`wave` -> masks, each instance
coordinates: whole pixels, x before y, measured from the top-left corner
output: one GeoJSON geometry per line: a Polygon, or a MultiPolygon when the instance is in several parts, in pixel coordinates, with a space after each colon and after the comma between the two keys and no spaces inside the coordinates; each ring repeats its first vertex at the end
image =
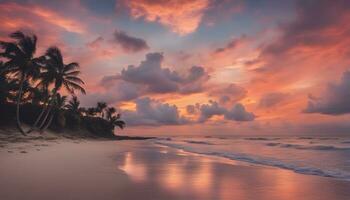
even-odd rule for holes
{"type": "Polygon", "coordinates": [[[158,137],[158,138],[155,139],[157,140],[161,140],[168,141],[172,141],[172,138],[167,137],[163,137],[162,139],[162,137],[158,137]]]}
{"type": "Polygon", "coordinates": [[[257,137],[252,137],[248,138],[243,138],[246,140],[256,140],[265,141],[274,140],[278,140],[281,138],[271,138],[257,137]]]}
{"type": "Polygon", "coordinates": [[[304,150],[320,150],[324,151],[329,150],[339,151],[350,150],[350,147],[340,147],[325,145],[314,145],[308,146],[304,145],[292,144],[274,143],[266,143],[267,146],[277,146],[283,148],[290,148],[304,150]]]}
{"type": "Polygon", "coordinates": [[[188,143],[195,144],[202,144],[209,145],[213,145],[213,143],[202,141],[189,140],[185,140],[183,141],[188,143]]]}
{"type": "Polygon", "coordinates": [[[265,145],[270,146],[277,146],[281,144],[282,143],[268,143],[265,145]]]}
{"type": "Polygon", "coordinates": [[[315,138],[312,137],[299,137],[296,139],[305,140],[310,140],[315,138]]]}
{"type": "Polygon", "coordinates": [[[300,174],[313,175],[325,177],[330,177],[350,181],[350,173],[342,171],[330,170],[325,170],[314,167],[303,166],[299,166],[292,164],[284,163],[280,161],[269,158],[261,158],[239,153],[233,153],[223,152],[209,151],[205,152],[201,151],[179,144],[167,143],[159,141],[156,141],[157,144],[166,146],[177,149],[180,149],[188,152],[212,156],[216,156],[233,160],[241,161],[250,163],[281,168],[282,169],[290,170],[300,174]]]}

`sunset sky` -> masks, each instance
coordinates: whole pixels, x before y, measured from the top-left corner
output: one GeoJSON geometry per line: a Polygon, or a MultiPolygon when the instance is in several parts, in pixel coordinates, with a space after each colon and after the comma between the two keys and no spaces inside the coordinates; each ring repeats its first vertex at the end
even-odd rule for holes
{"type": "Polygon", "coordinates": [[[117,107],[128,125],[122,134],[200,134],[204,135],[245,134],[345,134],[350,132],[350,64],[350,1],[344,0],[173,0],[107,0],[103,1],[93,0],[51,1],[30,0],[0,1],[0,40],[8,40],[8,34],[17,30],[35,34],[39,37],[37,55],[42,55],[49,46],[57,46],[61,49],[67,63],[75,61],[81,64],[82,77],[86,84],[87,95],[78,95],[83,106],[93,106],[98,101],[104,101],[117,107]]]}

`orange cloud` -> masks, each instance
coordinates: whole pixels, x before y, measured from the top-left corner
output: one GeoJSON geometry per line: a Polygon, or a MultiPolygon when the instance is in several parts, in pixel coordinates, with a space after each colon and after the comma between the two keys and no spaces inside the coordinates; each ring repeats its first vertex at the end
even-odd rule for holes
{"type": "Polygon", "coordinates": [[[77,21],[71,19],[65,18],[51,10],[49,10],[36,6],[32,8],[31,7],[31,12],[42,18],[48,22],[52,24],[60,27],[66,30],[67,31],[77,33],[83,33],[85,32],[85,28],[77,21]]]}
{"type": "Polygon", "coordinates": [[[147,21],[152,22],[158,22],[170,28],[172,31],[181,35],[185,35],[194,32],[198,27],[202,19],[204,11],[208,8],[209,4],[209,0],[182,0],[176,1],[160,0],[156,1],[146,0],[134,0],[125,2],[130,9],[132,17],[136,19],[139,18],[143,18],[147,21]]]}
{"type": "Polygon", "coordinates": [[[11,30],[23,28],[36,28],[40,27],[38,22],[45,22],[63,29],[68,32],[81,33],[85,33],[85,27],[79,22],[73,19],[67,18],[56,12],[48,8],[44,8],[37,5],[23,5],[15,3],[4,3],[0,5],[0,10],[2,22],[3,29],[7,30],[11,30]]]}

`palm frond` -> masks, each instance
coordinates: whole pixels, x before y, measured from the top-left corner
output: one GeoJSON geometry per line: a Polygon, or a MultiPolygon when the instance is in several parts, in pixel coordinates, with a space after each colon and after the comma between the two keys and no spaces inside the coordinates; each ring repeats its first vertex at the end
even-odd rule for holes
{"type": "Polygon", "coordinates": [[[123,128],[127,125],[126,124],[125,122],[121,120],[118,120],[114,122],[114,125],[119,127],[121,129],[125,129],[123,128]]]}
{"type": "Polygon", "coordinates": [[[80,78],[73,76],[67,76],[65,79],[75,83],[78,84],[85,84],[80,78]]]}
{"type": "Polygon", "coordinates": [[[25,35],[24,33],[20,31],[17,31],[12,33],[8,36],[10,37],[17,40],[24,40],[26,36],[25,35]]]}
{"type": "Polygon", "coordinates": [[[66,73],[67,76],[76,76],[80,74],[81,72],[79,70],[75,70],[77,71],[74,71],[66,73]]]}
{"type": "Polygon", "coordinates": [[[71,72],[69,71],[76,70],[78,67],[79,69],[79,64],[75,62],[71,63],[70,63],[65,66],[64,71],[66,73],[71,72]]]}
{"type": "Polygon", "coordinates": [[[64,81],[66,82],[64,83],[66,87],[68,86],[67,90],[68,89],[72,94],[74,94],[74,90],[79,90],[81,93],[86,94],[86,92],[84,88],[78,84],[74,82],[70,81],[66,80],[68,81],[64,81]]]}

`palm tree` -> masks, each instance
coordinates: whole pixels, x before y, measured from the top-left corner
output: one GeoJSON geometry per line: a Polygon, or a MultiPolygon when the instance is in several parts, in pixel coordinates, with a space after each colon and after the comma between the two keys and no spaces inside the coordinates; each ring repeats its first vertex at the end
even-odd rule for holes
{"type": "Polygon", "coordinates": [[[104,117],[104,111],[107,107],[107,103],[103,102],[98,102],[97,105],[96,109],[99,114],[100,112],[100,115],[103,119],[104,117]]]}
{"type": "Polygon", "coordinates": [[[113,130],[115,126],[120,127],[118,128],[123,129],[126,125],[126,124],[123,120],[119,119],[121,118],[121,114],[119,114],[119,113],[115,115],[116,111],[117,110],[113,107],[108,107],[106,108],[107,120],[108,120],[110,124],[113,128],[113,130]]]}
{"type": "Polygon", "coordinates": [[[5,67],[3,61],[0,61],[0,74],[2,77],[3,73],[5,75],[4,71],[5,73],[5,67]]]}
{"type": "Polygon", "coordinates": [[[121,115],[119,114],[115,115],[113,115],[109,121],[110,123],[113,127],[114,128],[116,126],[120,128],[121,129],[123,129],[126,125],[126,124],[123,120],[119,119],[121,118],[121,115]]]}
{"type": "MultiPolygon", "coordinates": [[[[62,111],[66,106],[66,104],[67,96],[61,96],[61,94],[59,93],[57,93],[56,96],[53,101],[53,109],[55,113],[60,114],[62,111]]],[[[49,119],[47,123],[41,131],[42,132],[44,132],[51,124],[54,117],[54,115],[52,114],[49,119]]]]}
{"type": "Polygon", "coordinates": [[[109,107],[107,108],[106,109],[106,116],[108,120],[112,120],[111,119],[116,112],[116,109],[113,107],[109,107]]]}
{"type": "Polygon", "coordinates": [[[47,99],[49,99],[50,95],[49,89],[44,87],[42,88],[38,87],[35,87],[31,88],[30,94],[29,96],[32,104],[40,105],[41,104],[45,105],[47,103],[47,99]]]}
{"type": "Polygon", "coordinates": [[[79,113],[82,115],[86,116],[87,114],[87,109],[84,107],[80,107],[79,109],[79,113]]]}
{"type": "Polygon", "coordinates": [[[8,77],[6,73],[3,73],[4,67],[3,62],[0,61],[0,104],[5,103],[10,99],[13,98],[12,92],[16,91],[17,87],[16,80],[10,79],[10,77],[8,77]]]}
{"type": "Polygon", "coordinates": [[[80,102],[76,96],[73,96],[71,100],[70,100],[66,106],[67,110],[72,113],[77,114],[81,115],[80,114],[80,110],[81,112],[80,106],[80,102]]]}
{"type": "Polygon", "coordinates": [[[87,115],[92,117],[96,115],[97,111],[96,108],[92,107],[91,107],[87,109],[87,115]]]}
{"type": "MultiPolygon", "coordinates": [[[[44,70],[41,74],[41,80],[39,84],[44,86],[52,84],[53,86],[52,92],[52,96],[55,96],[58,91],[62,89],[62,87],[66,89],[69,93],[74,95],[76,90],[80,91],[81,93],[86,94],[85,89],[81,86],[85,83],[77,76],[80,74],[79,67],[79,63],[73,62],[68,64],[64,64],[63,57],[60,50],[56,47],[51,47],[46,51],[45,58],[45,66],[44,70]]],[[[39,128],[42,128],[50,113],[52,108],[51,105],[39,128]]]]}
{"type": "Polygon", "coordinates": [[[0,47],[5,50],[0,55],[7,60],[4,64],[5,72],[13,73],[13,74],[19,81],[19,86],[17,95],[16,118],[17,126],[20,132],[24,135],[26,135],[22,127],[20,119],[20,105],[22,97],[23,91],[23,85],[25,81],[31,78],[35,79],[39,73],[40,69],[38,63],[38,58],[34,58],[36,50],[37,38],[35,35],[26,35],[22,32],[18,31],[9,35],[9,37],[15,40],[11,42],[0,41],[0,47]]]}

